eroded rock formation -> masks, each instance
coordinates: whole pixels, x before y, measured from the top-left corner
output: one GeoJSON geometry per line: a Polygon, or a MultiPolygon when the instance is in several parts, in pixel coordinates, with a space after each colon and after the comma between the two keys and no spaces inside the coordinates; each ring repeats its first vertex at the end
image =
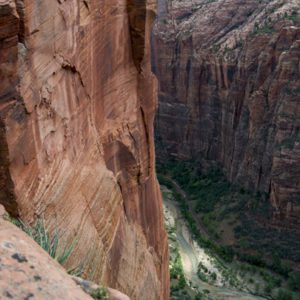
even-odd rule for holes
{"type": "Polygon", "coordinates": [[[119,0],[100,1],[92,0],[62,1],[2,0],[0,4],[0,62],[1,68],[0,117],[0,201],[13,216],[18,216],[31,225],[38,216],[44,218],[51,230],[58,228],[66,245],[76,239],[76,246],[67,266],[82,266],[86,278],[118,289],[134,299],[168,299],[168,257],[167,242],[163,224],[161,197],[155,174],[153,139],[153,120],[156,107],[156,86],[150,67],[149,33],[156,9],[155,1],[119,0]]]}
{"type": "Polygon", "coordinates": [[[180,159],[195,159],[199,161],[217,161],[222,164],[229,179],[242,185],[248,190],[268,193],[273,206],[275,220],[286,220],[299,225],[300,205],[300,125],[299,121],[300,107],[300,1],[259,1],[227,0],[207,1],[201,0],[187,1],[161,1],[160,16],[154,30],[153,42],[155,51],[153,59],[154,70],[159,80],[159,110],[156,123],[158,155],[162,157],[171,156],[180,159]]]}

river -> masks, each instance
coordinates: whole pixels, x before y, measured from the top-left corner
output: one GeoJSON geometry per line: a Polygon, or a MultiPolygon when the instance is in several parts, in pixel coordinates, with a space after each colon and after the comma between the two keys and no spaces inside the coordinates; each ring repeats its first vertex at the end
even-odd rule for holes
{"type": "MultiPolygon", "coordinates": [[[[202,291],[209,291],[209,296],[214,299],[222,300],[229,299],[242,299],[247,300],[262,299],[266,299],[252,294],[248,291],[246,286],[239,277],[234,278],[237,286],[240,288],[232,287],[229,281],[233,279],[223,275],[228,273],[227,267],[223,264],[218,263],[218,260],[199,246],[193,239],[184,220],[181,215],[179,207],[172,194],[172,191],[163,186],[162,185],[162,190],[164,198],[164,204],[165,220],[167,228],[174,228],[174,232],[172,232],[172,239],[169,239],[170,243],[170,249],[176,247],[178,248],[181,258],[183,266],[183,270],[186,278],[190,283],[191,289],[202,291]],[[215,273],[215,279],[212,281],[206,282],[200,279],[197,274],[199,263],[206,269],[208,274],[215,273]]],[[[175,182],[173,182],[176,188],[176,192],[179,192],[186,198],[185,194],[175,182]]]]}

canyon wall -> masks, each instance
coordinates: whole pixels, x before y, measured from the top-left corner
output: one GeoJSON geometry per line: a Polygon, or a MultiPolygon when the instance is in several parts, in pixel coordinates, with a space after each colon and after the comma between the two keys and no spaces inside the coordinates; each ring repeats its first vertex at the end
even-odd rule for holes
{"type": "Polygon", "coordinates": [[[220,0],[212,1],[197,0],[187,1],[161,1],[161,13],[155,26],[153,36],[153,68],[159,80],[159,109],[156,120],[157,153],[160,159],[171,157],[180,160],[194,160],[203,165],[210,161],[217,161],[223,166],[229,180],[239,184],[251,191],[258,191],[269,196],[273,209],[274,222],[280,221],[299,226],[300,206],[300,60],[300,5],[298,0],[286,1],[279,0],[267,1],[220,0]]]}
{"type": "Polygon", "coordinates": [[[168,251],[166,235],[164,229],[160,190],[156,179],[153,134],[153,121],[156,108],[156,82],[150,68],[150,31],[156,8],[156,1],[146,0],[72,0],[43,1],[21,0],[2,0],[0,4],[0,162],[0,202],[12,216],[20,218],[32,226],[37,218],[44,218],[50,230],[59,230],[61,245],[75,244],[75,249],[66,267],[80,267],[85,278],[108,285],[125,293],[133,299],[168,299],[168,251]]]}

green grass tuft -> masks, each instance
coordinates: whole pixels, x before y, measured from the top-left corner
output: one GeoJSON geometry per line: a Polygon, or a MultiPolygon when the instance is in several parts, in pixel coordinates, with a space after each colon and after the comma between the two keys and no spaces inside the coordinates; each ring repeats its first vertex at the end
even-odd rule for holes
{"type": "MultiPolygon", "coordinates": [[[[60,234],[57,228],[51,237],[46,227],[44,219],[38,219],[33,227],[27,225],[19,219],[10,219],[11,222],[20,228],[26,233],[38,244],[53,258],[59,262],[62,266],[66,262],[73,252],[77,242],[75,239],[70,245],[65,246],[62,251],[58,251],[59,246],[60,234]]],[[[72,273],[72,270],[69,271],[72,273]]]]}
{"type": "Polygon", "coordinates": [[[91,293],[92,298],[96,300],[108,300],[109,298],[108,294],[107,289],[103,287],[100,287],[96,289],[91,293]]]}

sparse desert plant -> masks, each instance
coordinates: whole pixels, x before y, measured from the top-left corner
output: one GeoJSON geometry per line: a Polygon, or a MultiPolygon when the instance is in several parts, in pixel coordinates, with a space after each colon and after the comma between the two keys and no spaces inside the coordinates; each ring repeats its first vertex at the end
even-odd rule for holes
{"type": "Polygon", "coordinates": [[[100,287],[92,291],[91,295],[93,299],[98,300],[108,300],[109,298],[108,294],[107,289],[103,287],[100,287]]]}
{"type": "MultiPolygon", "coordinates": [[[[33,227],[30,227],[20,220],[10,219],[10,221],[20,228],[26,233],[38,244],[53,258],[59,262],[62,266],[66,262],[71,255],[74,250],[77,241],[75,240],[69,245],[65,246],[61,252],[58,249],[60,237],[61,237],[57,228],[51,237],[45,225],[45,222],[43,218],[38,219],[33,227]]],[[[76,272],[78,271],[76,267],[76,272]]]]}

